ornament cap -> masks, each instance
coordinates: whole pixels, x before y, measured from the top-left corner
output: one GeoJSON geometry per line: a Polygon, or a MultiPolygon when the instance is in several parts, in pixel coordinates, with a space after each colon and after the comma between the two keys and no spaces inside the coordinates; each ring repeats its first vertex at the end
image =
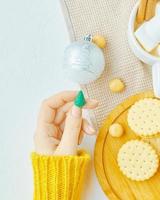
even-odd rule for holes
{"type": "Polygon", "coordinates": [[[92,42],[92,38],[94,37],[90,34],[88,34],[84,36],[84,41],[92,42]]]}
{"type": "Polygon", "coordinates": [[[77,95],[74,101],[74,105],[75,105],[80,108],[82,108],[86,103],[84,95],[82,90],[80,90],[77,95]]]}

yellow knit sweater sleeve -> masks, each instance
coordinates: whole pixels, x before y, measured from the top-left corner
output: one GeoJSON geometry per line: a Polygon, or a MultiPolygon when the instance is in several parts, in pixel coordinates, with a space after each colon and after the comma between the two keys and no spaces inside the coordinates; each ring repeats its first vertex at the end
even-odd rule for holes
{"type": "Polygon", "coordinates": [[[78,151],[78,155],[76,156],[44,156],[33,153],[31,154],[33,168],[34,178],[34,200],[79,200],[86,168],[87,164],[90,159],[89,155],[83,151],[78,151]]]}

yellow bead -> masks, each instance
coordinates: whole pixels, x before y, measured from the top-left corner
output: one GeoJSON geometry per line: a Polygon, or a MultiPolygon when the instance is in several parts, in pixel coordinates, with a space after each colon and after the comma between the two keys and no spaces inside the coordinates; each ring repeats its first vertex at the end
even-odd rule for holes
{"type": "Polygon", "coordinates": [[[115,123],[111,125],[109,129],[109,134],[113,137],[119,137],[123,135],[124,131],[123,127],[121,127],[123,126],[118,123],[115,123]]]}
{"type": "Polygon", "coordinates": [[[104,48],[106,47],[106,41],[104,37],[100,35],[95,35],[95,37],[94,35],[92,39],[93,43],[94,43],[99,47],[103,49],[104,48]]]}
{"type": "Polygon", "coordinates": [[[124,90],[125,86],[122,80],[118,79],[114,79],[109,82],[109,87],[112,92],[120,92],[124,90]]]}

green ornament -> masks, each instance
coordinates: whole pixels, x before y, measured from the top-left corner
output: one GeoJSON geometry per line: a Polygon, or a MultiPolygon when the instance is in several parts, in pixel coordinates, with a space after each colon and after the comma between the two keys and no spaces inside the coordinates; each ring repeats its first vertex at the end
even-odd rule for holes
{"type": "Polygon", "coordinates": [[[74,101],[74,105],[76,105],[78,107],[82,108],[86,103],[85,98],[83,92],[84,91],[79,91],[79,92],[76,97],[74,101]]]}

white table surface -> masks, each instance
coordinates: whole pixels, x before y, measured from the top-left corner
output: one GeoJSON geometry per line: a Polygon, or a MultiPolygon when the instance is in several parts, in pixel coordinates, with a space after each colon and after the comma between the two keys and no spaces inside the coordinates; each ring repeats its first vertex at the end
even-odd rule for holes
{"type": "MultiPolygon", "coordinates": [[[[5,0],[0,0],[0,129],[0,200],[28,200],[32,199],[32,191],[33,187],[32,178],[32,170],[29,155],[33,147],[33,134],[35,127],[37,114],[41,100],[59,91],[69,89],[78,89],[78,86],[63,78],[61,74],[61,60],[65,46],[69,43],[69,39],[65,23],[58,0],[5,0]]],[[[93,170],[88,176],[88,183],[86,183],[83,200],[102,200],[106,198],[100,187],[93,170]]],[[[93,153],[95,138],[86,137],[82,146],[93,153]]]]}

